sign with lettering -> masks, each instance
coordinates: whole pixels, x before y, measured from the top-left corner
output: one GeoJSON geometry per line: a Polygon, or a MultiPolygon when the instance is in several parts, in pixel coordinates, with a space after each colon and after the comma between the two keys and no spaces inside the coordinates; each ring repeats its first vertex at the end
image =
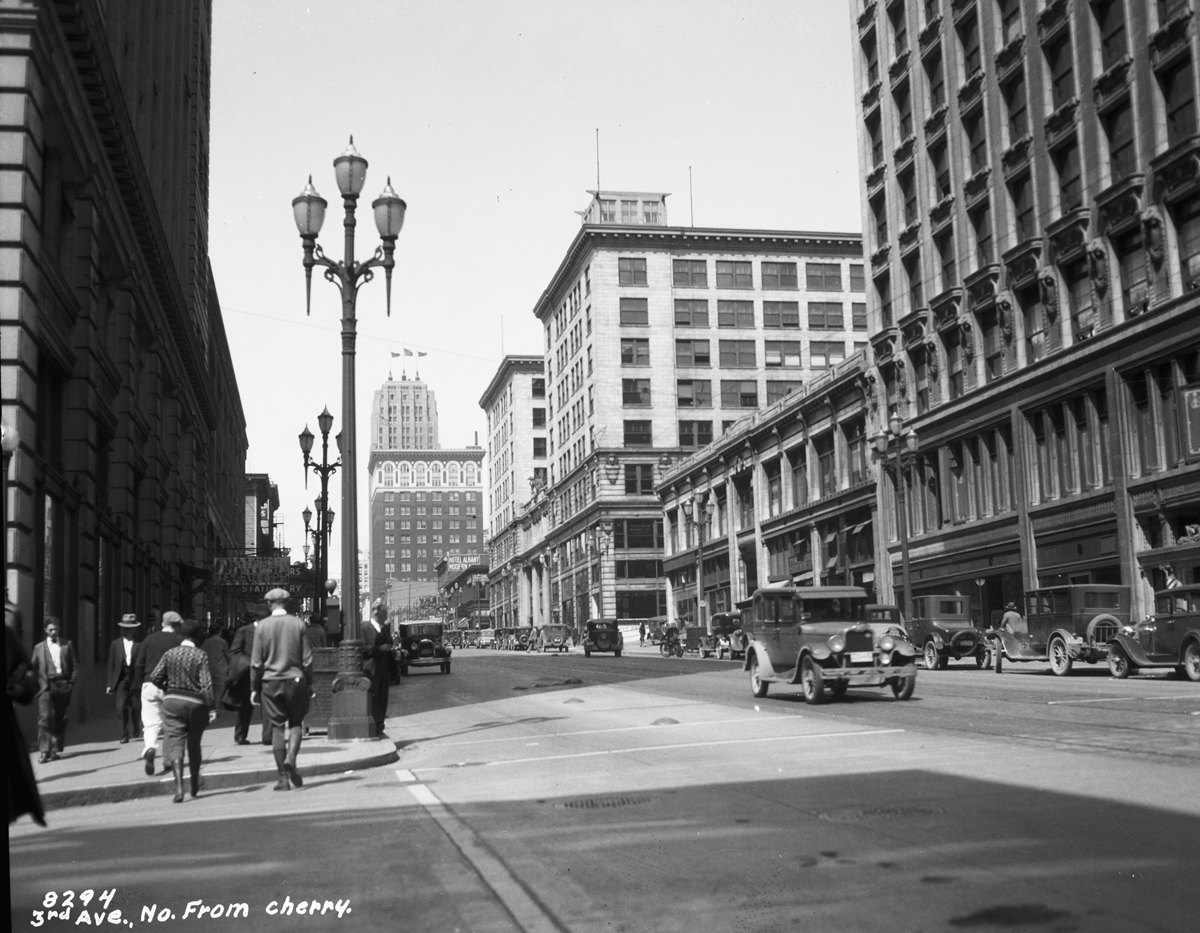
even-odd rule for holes
{"type": "Polygon", "coordinates": [[[1183,388],[1181,392],[1182,398],[1181,413],[1186,451],[1186,456],[1188,460],[1200,459],[1200,385],[1192,385],[1183,388]]]}
{"type": "Polygon", "coordinates": [[[481,556],[477,553],[473,554],[446,554],[447,568],[447,573],[453,573],[460,572],[470,567],[483,562],[481,556]]]}
{"type": "Polygon", "coordinates": [[[287,557],[263,558],[215,558],[214,563],[214,584],[220,586],[234,586],[252,589],[262,588],[266,589],[275,586],[287,586],[290,581],[292,570],[287,557]]]}

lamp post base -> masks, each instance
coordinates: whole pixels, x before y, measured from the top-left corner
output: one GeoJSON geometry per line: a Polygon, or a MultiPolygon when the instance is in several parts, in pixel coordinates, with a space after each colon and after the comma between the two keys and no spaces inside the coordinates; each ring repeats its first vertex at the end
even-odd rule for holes
{"type": "Polygon", "coordinates": [[[371,681],[362,672],[359,643],[343,644],[338,647],[338,673],[331,686],[331,709],[327,737],[331,741],[364,740],[377,740],[381,737],[371,709],[371,681]]]}

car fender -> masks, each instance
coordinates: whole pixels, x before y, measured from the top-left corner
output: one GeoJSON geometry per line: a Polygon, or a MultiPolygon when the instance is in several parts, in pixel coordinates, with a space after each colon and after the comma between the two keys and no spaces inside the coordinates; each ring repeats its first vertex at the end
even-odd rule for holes
{"type": "Polygon", "coordinates": [[[777,674],[770,661],[769,655],[760,643],[752,640],[747,647],[743,660],[743,671],[749,671],[752,659],[757,659],[761,678],[776,678],[777,674]]]}
{"type": "Polygon", "coordinates": [[[1200,631],[1194,630],[1184,636],[1180,644],[1179,663],[1182,664],[1184,656],[1189,646],[1193,644],[1200,646],[1200,631]]]}
{"type": "Polygon", "coordinates": [[[894,654],[899,654],[907,658],[915,658],[918,654],[917,648],[909,641],[896,639],[893,651],[894,654]]]}
{"type": "Polygon", "coordinates": [[[940,650],[945,647],[945,640],[940,632],[934,629],[927,640],[933,642],[936,648],[940,650]]]}
{"type": "Polygon", "coordinates": [[[1125,652],[1133,666],[1146,666],[1152,663],[1140,642],[1134,637],[1121,632],[1108,641],[1110,648],[1116,644],[1125,652]]]}

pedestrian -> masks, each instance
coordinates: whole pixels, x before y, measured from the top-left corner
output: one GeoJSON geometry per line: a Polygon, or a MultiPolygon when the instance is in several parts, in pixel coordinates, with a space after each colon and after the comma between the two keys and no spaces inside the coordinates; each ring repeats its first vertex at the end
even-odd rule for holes
{"type": "Polygon", "coordinates": [[[313,613],[309,619],[306,628],[310,646],[315,649],[328,647],[328,637],[325,625],[325,617],[320,613],[313,613]]]}
{"type": "Polygon", "coordinates": [[[639,623],[639,647],[644,646],[645,637],[646,633],[646,624],[644,620],[639,623]]]}
{"type": "Polygon", "coordinates": [[[135,613],[125,613],[119,624],[121,634],[109,646],[106,693],[113,696],[116,711],[122,726],[121,744],[126,744],[133,738],[141,738],[140,695],[134,688],[134,657],[137,644],[136,636],[140,627],[135,613]]]}
{"type": "Polygon", "coordinates": [[[179,626],[180,644],[164,653],[148,678],[162,690],[161,711],[164,763],[173,772],[175,784],[174,803],[181,803],[184,798],[184,766],[185,748],[189,767],[191,797],[196,797],[200,788],[201,740],[205,728],[215,717],[213,685],[207,652],[195,645],[203,631],[202,625],[194,619],[188,619],[179,626]]]}
{"type": "Polygon", "coordinates": [[[77,671],[76,657],[72,643],[60,637],[61,624],[55,616],[47,616],[43,625],[45,639],[33,648],[32,665],[38,676],[39,685],[38,702],[38,728],[39,764],[58,759],[64,750],[69,706],[77,671]]]}
{"type": "MultiPolygon", "coordinates": [[[[230,692],[237,701],[237,720],[234,731],[235,745],[251,745],[248,735],[254,708],[251,702],[251,663],[258,622],[252,618],[235,633],[230,652],[230,692]]],[[[272,745],[272,727],[264,712],[261,740],[262,745],[272,745]]]]}
{"type": "Polygon", "coordinates": [[[297,769],[297,759],[303,736],[303,721],[308,711],[312,694],[312,653],[303,622],[288,612],[286,606],[289,596],[286,590],[275,588],[264,597],[271,607],[271,614],[260,621],[254,641],[251,665],[251,703],[263,705],[264,722],[269,721],[272,727],[272,745],[279,778],[275,786],[276,791],[289,790],[289,783],[299,788],[304,783],[297,769]]]}
{"type": "Polygon", "coordinates": [[[1006,612],[1001,616],[1000,628],[1014,635],[1019,636],[1028,634],[1028,624],[1013,601],[1009,601],[1006,605],[1006,612]]]}
{"type": "Polygon", "coordinates": [[[219,701],[223,694],[230,667],[230,646],[220,635],[221,625],[220,619],[212,619],[205,628],[203,641],[200,646],[205,652],[208,658],[213,685],[214,702],[213,707],[214,717],[219,708],[219,701]]]}
{"type": "Polygon", "coordinates": [[[45,826],[44,812],[30,760],[29,751],[20,729],[13,703],[28,705],[37,695],[39,678],[32,668],[31,659],[13,628],[6,623],[6,679],[8,730],[9,738],[6,743],[6,770],[8,774],[9,798],[9,824],[13,823],[23,814],[28,813],[40,826],[45,826]]]}
{"type": "Polygon", "coordinates": [[[371,617],[361,627],[361,639],[363,643],[363,672],[370,680],[371,711],[376,727],[376,735],[383,735],[388,703],[388,693],[390,685],[390,668],[395,648],[387,622],[388,610],[382,599],[378,598],[373,602],[371,617]]]}
{"type": "Polygon", "coordinates": [[[160,660],[170,650],[178,646],[182,639],[178,631],[183,619],[177,612],[168,611],[162,615],[161,630],[152,633],[138,645],[138,649],[134,657],[134,682],[140,694],[144,749],[142,754],[146,776],[153,776],[156,755],[162,729],[161,707],[164,692],[147,677],[156,669],[160,660]]]}

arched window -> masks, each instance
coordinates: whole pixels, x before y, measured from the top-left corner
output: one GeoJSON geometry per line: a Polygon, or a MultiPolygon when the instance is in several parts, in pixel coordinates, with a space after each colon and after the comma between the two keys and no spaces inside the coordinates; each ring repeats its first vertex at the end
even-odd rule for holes
{"type": "Polygon", "coordinates": [[[422,462],[416,464],[415,471],[415,486],[425,486],[427,479],[427,471],[426,464],[422,462]]]}
{"type": "Polygon", "coordinates": [[[431,466],[431,476],[430,485],[435,486],[441,486],[442,482],[442,464],[438,462],[434,462],[431,466]]]}
{"type": "Polygon", "coordinates": [[[476,465],[472,463],[468,463],[466,467],[466,475],[465,484],[469,486],[474,486],[477,484],[476,469],[476,465]]]}
{"type": "Polygon", "coordinates": [[[404,486],[408,486],[412,484],[411,468],[409,463],[401,463],[399,466],[399,485],[404,486]]]}
{"type": "Polygon", "coordinates": [[[459,482],[459,465],[455,462],[451,462],[448,466],[448,471],[447,485],[452,486],[457,486],[459,482]]]}
{"type": "Polygon", "coordinates": [[[383,484],[386,486],[392,486],[395,484],[394,463],[388,462],[384,464],[383,473],[383,484]]]}

